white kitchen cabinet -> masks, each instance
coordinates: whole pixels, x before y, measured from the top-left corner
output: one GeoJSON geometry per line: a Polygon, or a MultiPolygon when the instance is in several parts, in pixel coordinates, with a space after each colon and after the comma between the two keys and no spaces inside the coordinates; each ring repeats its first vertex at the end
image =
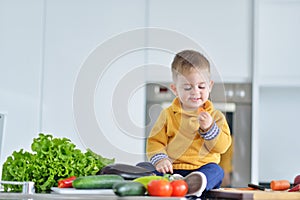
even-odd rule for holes
{"type": "Polygon", "coordinates": [[[39,123],[40,111],[39,113],[40,103],[40,91],[41,81],[40,77],[41,73],[42,56],[43,52],[42,48],[43,34],[43,1],[27,0],[29,1],[16,0],[12,1],[8,0],[0,0],[0,73],[1,77],[0,82],[0,113],[4,114],[5,120],[3,126],[3,130],[2,146],[0,150],[1,160],[0,168],[2,168],[2,164],[13,151],[22,149],[30,151],[30,145],[33,137],[37,136],[40,124],[39,123]]]}
{"type": "Polygon", "coordinates": [[[300,164],[298,157],[297,142],[300,138],[296,127],[298,122],[298,114],[300,110],[299,102],[300,98],[300,71],[299,67],[300,63],[298,56],[300,49],[300,41],[299,37],[300,31],[300,1],[294,0],[256,0],[255,5],[254,64],[253,87],[253,127],[252,166],[253,182],[269,182],[274,179],[286,179],[292,182],[295,176],[299,174],[299,169],[297,168],[300,164]]]}
{"type": "Polygon", "coordinates": [[[300,86],[300,72],[299,68],[300,62],[299,58],[300,46],[300,1],[294,0],[262,0],[257,2],[257,29],[256,34],[257,38],[256,59],[256,73],[260,86],[300,86]]]}
{"type": "MultiPolygon", "coordinates": [[[[130,49],[126,53],[114,55],[105,72],[96,80],[92,94],[94,98],[93,110],[104,134],[100,134],[85,141],[85,135],[91,134],[87,131],[78,130],[74,119],[73,94],[80,71],[93,53],[104,44],[108,44],[119,36],[141,27],[145,27],[145,1],[136,0],[120,1],[76,0],[63,0],[39,1],[31,0],[24,2],[19,0],[9,1],[1,0],[0,5],[0,72],[1,76],[0,93],[1,100],[0,105],[0,113],[5,114],[4,131],[1,154],[1,164],[13,150],[25,149],[29,150],[33,139],[40,132],[48,133],[58,137],[67,137],[81,149],[89,148],[106,157],[116,158],[116,162],[127,162],[132,164],[144,160],[144,123],[145,97],[143,88],[137,85],[127,98],[122,96],[114,102],[124,102],[128,104],[127,114],[133,127],[140,127],[137,132],[122,132],[126,128],[119,125],[116,120],[123,110],[112,112],[112,102],[117,84],[145,64],[145,53],[142,48],[130,49]]],[[[126,45],[134,43],[137,38],[126,40],[113,46],[109,46],[103,54],[97,55],[99,60],[105,60],[110,53],[121,47],[126,50],[126,45]]],[[[135,80],[145,80],[144,74],[139,74],[140,76],[127,82],[122,82],[125,87],[135,80]]],[[[145,44],[143,32],[139,39],[141,46],[145,44]]],[[[81,123],[90,122],[88,118],[81,123]]]]}
{"type": "MultiPolygon", "coordinates": [[[[137,0],[123,1],[72,1],[51,0],[47,1],[45,27],[45,60],[44,64],[42,128],[45,132],[52,132],[58,136],[68,137],[81,148],[89,148],[108,158],[116,158],[116,162],[126,162],[134,164],[144,159],[144,148],[143,129],[139,129],[140,132],[127,134],[123,132],[124,128],[117,123],[116,118],[123,113],[113,112],[112,107],[113,96],[118,83],[131,71],[145,64],[144,51],[129,49],[126,55],[115,55],[102,74],[89,68],[90,78],[79,87],[86,87],[93,81],[94,90],[87,94],[86,98],[91,97],[92,101],[91,105],[82,105],[82,116],[86,111],[85,107],[91,106],[92,110],[86,118],[79,122],[75,118],[76,111],[73,104],[75,100],[73,95],[77,85],[77,79],[82,71],[91,60],[91,56],[98,52],[96,56],[99,62],[94,64],[99,66],[116,49],[126,47],[131,41],[120,43],[111,42],[114,38],[138,27],[145,27],[145,2],[137,0]],[[91,132],[90,123],[95,116],[94,126],[99,126],[99,133],[91,132]],[[98,51],[104,44],[108,44],[104,52],[98,51]],[[79,129],[78,123],[82,124],[85,129],[79,129]]],[[[130,122],[143,127],[144,123],[144,98],[144,91],[141,89],[132,93],[129,99],[124,96],[117,99],[120,103],[128,100],[130,107],[130,111],[125,110],[131,118],[130,122]]],[[[145,79],[141,75],[139,79],[145,79]]]]}
{"type": "Polygon", "coordinates": [[[259,182],[269,182],[272,180],[278,180],[285,179],[293,182],[295,177],[300,174],[299,167],[300,163],[298,150],[299,146],[300,136],[298,129],[296,128],[299,123],[300,104],[299,106],[300,98],[300,87],[285,87],[281,88],[273,87],[269,88],[265,87],[260,88],[259,127],[259,182]]]}
{"type": "MultiPolygon", "coordinates": [[[[195,41],[205,51],[215,64],[217,73],[216,81],[233,82],[251,82],[252,76],[252,31],[252,0],[226,0],[228,1],[214,0],[209,1],[201,0],[189,0],[191,1],[169,0],[162,1],[156,0],[152,0],[148,2],[148,14],[149,12],[148,26],[175,31],[195,41]]],[[[176,52],[168,52],[169,49],[155,49],[149,52],[148,61],[152,63],[160,64],[164,66],[170,66],[173,57],[176,52]]],[[[147,78],[148,81],[171,81],[170,76],[162,74],[153,77],[151,73],[147,78]]],[[[192,48],[188,43],[184,48],[192,48]]]]}

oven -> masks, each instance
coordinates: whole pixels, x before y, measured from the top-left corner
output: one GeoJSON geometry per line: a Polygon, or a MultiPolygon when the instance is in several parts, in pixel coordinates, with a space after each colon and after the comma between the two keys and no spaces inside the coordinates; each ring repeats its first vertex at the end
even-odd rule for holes
{"type": "MultiPolygon", "coordinates": [[[[229,169],[223,169],[228,172],[227,177],[224,181],[226,187],[246,187],[251,180],[251,136],[252,102],[252,86],[248,83],[227,83],[223,84],[219,83],[215,83],[210,95],[210,99],[216,108],[223,112],[227,119],[231,132],[233,140],[232,147],[230,148],[232,151],[232,155],[229,151],[222,155],[223,160],[226,156],[225,163],[229,169]],[[228,166],[229,162],[230,166],[228,166]]],[[[162,109],[170,105],[174,98],[175,97],[170,88],[170,83],[150,83],[146,84],[146,123],[145,134],[148,136],[158,116],[162,109]]],[[[221,161],[221,167],[224,161],[221,161]]]]}

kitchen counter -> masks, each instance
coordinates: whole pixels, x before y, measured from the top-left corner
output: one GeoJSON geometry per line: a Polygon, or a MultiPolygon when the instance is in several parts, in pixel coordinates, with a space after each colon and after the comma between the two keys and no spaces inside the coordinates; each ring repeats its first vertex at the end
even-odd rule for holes
{"type": "Polygon", "coordinates": [[[161,197],[138,196],[119,197],[115,195],[109,195],[89,194],[59,194],[55,193],[43,194],[32,194],[12,193],[6,193],[2,192],[1,194],[0,192],[0,199],[4,199],[25,200],[39,200],[66,199],[75,200],[80,199],[91,200],[95,199],[100,200],[137,200],[141,199],[158,200],[164,199],[181,200],[186,200],[186,198],[172,197],[163,198],[161,197]]]}
{"type": "MultiPolygon", "coordinates": [[[[162,200],[166,199],[177,200],[188,200],[188,198],[182,197],[161,197],[139,196],[134,196],[120,197],[113,194],[70,194],[48,193],[22,194],[23,193],[10,193],[0,192],[0,199],[7,199],[7,200],[11,199],[18,200],[53,200],[58,199],[75,200],[79,199],[92,200],[96,199],[99,200],[144,200],[142,199],[149,200],[162,200]]],[[[249,191],[245,190],[241,190],[233,188],[227,189],[218,189],[208,192],[207,197],[201,199],[204,200],[232,199],[239,200],[251,200],[280,199],[284,200],[288,199],[292,199],[299,200],[300,198],[300,192],[275,191],[267,190],[268,191],[252,190],[249,191]]],[[[197,199],[200,200],[200,198],[197,199]]]]}

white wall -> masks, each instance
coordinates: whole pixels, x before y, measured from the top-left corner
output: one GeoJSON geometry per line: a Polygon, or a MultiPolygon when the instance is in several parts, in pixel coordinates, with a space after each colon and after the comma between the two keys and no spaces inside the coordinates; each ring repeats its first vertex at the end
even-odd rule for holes
{"type": "MultiPolygon", "coordinates": [[[[15,1],[0,1],[0,67],[1,80],[0,103],[0,112],[6,114],[6,123],[1,154],[1,165],[13,151],[21,149],[30,150],[30,145],[34,137],[37,137],[39,132],[50,133],[57,137],[66,137],[71,139],[79,148],[84,150],[86,146],[90,148],[79,136],[87,133],[77,131],[73,111],[73,93],[77,76],[84,63],[98,46],[120,33],[145,26],[145,2],[137,0],[124,1],[88,1],[61,1],[57,0],[43,1],[15,1]]],[[[117,144],[104,142],[105,138],[93,142],[100,148],[92,149],[105,157],[116,158],[116,162],[124,162],[135,163],[144,159],[143,155],[131,152],[144,152],[144,140],[140,140],[134,145],[127,145],[125,149],[115,149],[127,143],[117,135],[122,133],[122,127],[115,128],[110,117],[111,109],[102,114],[106,117],[101,124],[109,124],[114,127],[113,131],[109,132],[116,141],[117,144]]],[[[106,79],[105,91],[95,91],[95,96],[100,96],[95,104],[100,113],[104,108],[111,108],[107,104],[112,94],[114,85],[117,79],[126,74],[130,67],[135,67],[145,63],[144,52],[130,57],[133,62],[126,60],[114,65],[109,66],[111,75],[116,79],[106,79]]],[[[144,122],[144,112],[140,111],[144,109],[144,91],[140,90],[130,99],[131,111],[132,120],[142,126],[144,122]]]]}
{"type": "MultiPolygon", "coordinates": [[[[137,162],[143,158],[143,156],[136,156],[131,153],[122,153],[127,152],[125,147],[122,152],[114,147],[126,144],[120,139],[120,135],[123,135],[121,128],[117,128],[111,117],[111,110],[104,111],[102,110],[111,108],[110,103],[113,90],[116,81],[129,70],[131,66],[136,67],[138,62],[140,65],[144,63],[144,55],[130,57],[133,62],[127,61],[121,62],[116,65],[108,66],[111,79],[107,79],[104,85],[108,87],[100,91],[95,91],[95,112],[106,117],[98,122],[109,126],[103,130],[104,135],[95,134],[95,138],[91,138],[94,146],[90,146],[90,142],[79,140],[84,138],[87,130],[76,130],[76,125],[74,119],[73,100],[73,94],[77,76],[85,62],[94,51],[96,49],[112,37],[126,31],[139,27],[143,27],[145,23],[145,17],[144,15],[145,5],[144,1],[132,0],[128,2],[122,1],[91,1],[87,3],[84,1],[52,1],[47,1],[46,7],[45,48],[44,82],[42,127],[45,132],[53,132],[62,136],[67,136],[72,138],[75,143],[89,148],[104,156],[111,158],[116,158],[116,162],[137,162]],[[105,142],[106,138],[105,133],[109,133],[115,139],[116,145],[111,141],[105,142]],[[102,97],[97,99],[97,95],[102,97]]],[[[133,108],[135,117],[140,119],[141,123],[145,122],[143,113],[137,111],[145,109],[142,103],[133,108]]],[[[135,146],[127,146],[129,152],[142,152],[144,148],[144,143],[139,141],[135,146]]],[[[138,95],[139,102],[143,102],[143,93],[138,95]]],[[[106,56],[103,51],[103,55],[97,55],[101,58],[106,56]]]]}
{"type": "Polygon", "coordinates": [[[0,91],[0,112],[5,114],[5,122],[4,133],[1,151],[1,164],[6,157],[14,151],[22,148],[26,149],[30,148],[31,140],[37,134],[39,130],[41,94],[41,72],[43,49],[43,2],[34,0],[22,1],[1,1],[0,2],[0,91]]]}

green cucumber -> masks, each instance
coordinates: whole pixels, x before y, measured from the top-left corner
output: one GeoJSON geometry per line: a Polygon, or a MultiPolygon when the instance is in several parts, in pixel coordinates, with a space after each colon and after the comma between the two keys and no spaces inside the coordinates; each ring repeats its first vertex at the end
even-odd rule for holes
{"type": "Polygon", "coordinates": [[[118,175],[108,174],[104,175],[95,175],[78,177],[73,181],[72,186],[77,189],[112,189],[113,184],[124,181],[124,178],[118,175]]]}
{"type": "Polygon", "coordinates": [[[121,196],[144,196],[146,191],[146,189],[143,184],[142,184],[138,182],[129,181],[125,181],[123,182],[115,183],[113,186],[113,190],[116,195],[121,196]]]}

